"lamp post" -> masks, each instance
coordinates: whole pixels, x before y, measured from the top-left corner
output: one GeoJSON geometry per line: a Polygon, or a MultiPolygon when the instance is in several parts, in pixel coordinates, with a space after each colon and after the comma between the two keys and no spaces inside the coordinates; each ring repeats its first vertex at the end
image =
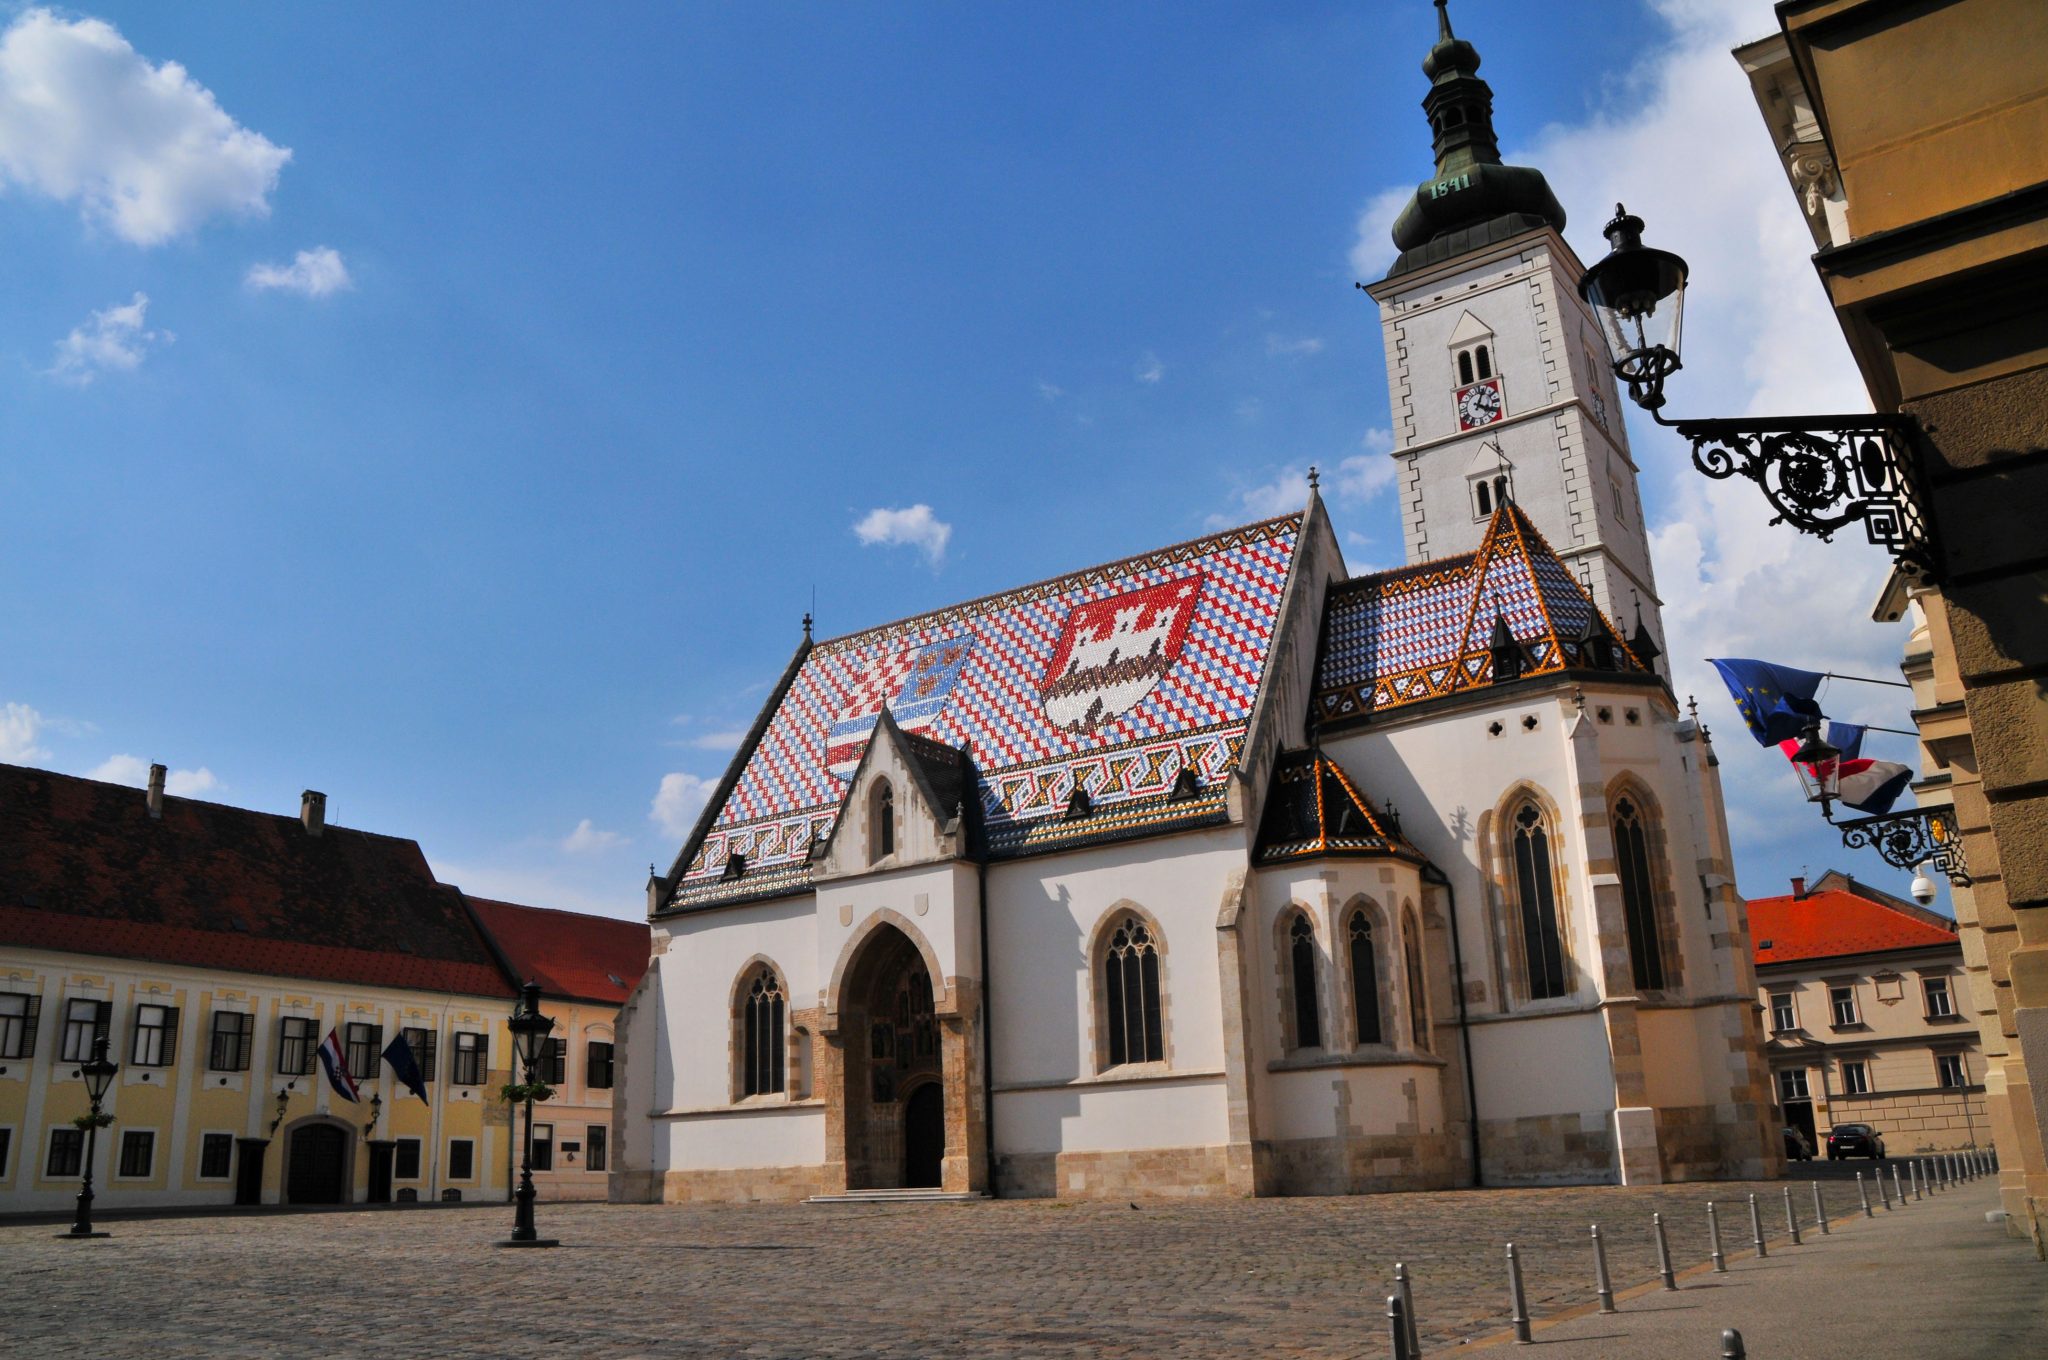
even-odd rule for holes
{"type": "Polygon", "coordinates": [[[90,1113],[86,1122],[86,1146],[83,1164],[82,1187],[77,1199],[74,1223],[65,1237],[73,1239],[104,1238],[108,1233],[93,1229],[91,1215],[93,1199],[92,1174],[96,1153],[96,1132],[103,1119],[102,1102],[119,1066],[107,1058],[108,1038],[101,1034],[94,1039],[92,1058],[78,1068],[90,1101],[90,1113]]]}
{"type": "Polygon", "coordinates": [[[510,1239],[498,1245],[528,1249],[558,1245],[555,1239],[539,1239],[535,1225],[534,1208],[535,1193],[531,1165],[534,1088],[539,1084],[539,1064],[555,1021],[539,1012],[540,987],[530,979],[522,988],[520,1004],[507,1023],[526,1079],[520,1091],[524,1107],[524,1134],[522,1142],[520,1183],[515,1193],[515,1223],[510,1239]]]}

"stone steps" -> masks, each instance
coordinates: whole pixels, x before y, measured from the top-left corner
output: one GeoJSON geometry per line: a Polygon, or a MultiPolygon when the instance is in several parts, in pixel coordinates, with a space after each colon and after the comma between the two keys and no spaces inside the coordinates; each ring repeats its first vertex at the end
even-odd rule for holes
{"type": "Polygon", "coordinates": [[[939,1203],[963,1203],[987,1200],[988,1196],[981,1192],[950,1192],[928,1188],[909,1188],[857,1190],[835,1195],[813,1195],[802,1202],[809,1204],[841,1205],[856,1204],[939,1203]]]}

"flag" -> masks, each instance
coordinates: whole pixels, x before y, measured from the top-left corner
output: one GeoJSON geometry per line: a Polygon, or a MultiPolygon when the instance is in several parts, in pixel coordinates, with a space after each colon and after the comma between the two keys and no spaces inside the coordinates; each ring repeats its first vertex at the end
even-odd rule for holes
{"type": "Polygon", "coordinates": [[[1802,735],[1807,724],[1823,717],[1814,696],[1824,678],[1822,674],[1751,659],[1708,659],[1721,675],[1747,727],[1760,745],[1768,746],[1802,735]]]}
{"type": "Polygon", "coordinates": [[[391,1067],[398,1080],[425,1103],[428,1099],[421,1070],[409,1044],[402,1033],[394,1037],[383,1053],[383,1058],[391,1067]]]}
{"type": "MultiPolygon", "coordinates": [[[[1830,722],[1826,723],[1826,741],[1842,753],[1833,764],[1839,765],[1839,797],[1846,806],[1874,815],[1888,813],[1912,780],[1911,767],[1897,763],[1861,758],[1860,747],[1866,730],[1862,725],[1830,722]]],[[[1782,752],[1797,765],[1796,755],[1803,742],[1788,738],[1778,744],[1782,752]]],[[[1807,766],[1808,773],[1818,780],[1825,771],[1825,767],[1807,766]]]]}
{"type": "Polygon", "coordinates": [[[336,1030],[332,1028],[317,1050],[317,1055],[331,1088],[340,1097],[351,1102],[359,1102],[357,1082],[349,1071],[343,1049],[336,1030]]]}

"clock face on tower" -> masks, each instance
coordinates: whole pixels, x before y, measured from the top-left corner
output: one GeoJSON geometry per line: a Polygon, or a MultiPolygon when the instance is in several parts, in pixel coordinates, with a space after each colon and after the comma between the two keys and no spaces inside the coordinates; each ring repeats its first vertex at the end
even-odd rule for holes
{"type": "Polygon", "coordinates": [[[1495,422],[1502,417],[1504,409],[1499,377],[1495,377],[1460,389],[1456,394],[1456,407],[1460,430],[1470,430],[1495,422]]]}

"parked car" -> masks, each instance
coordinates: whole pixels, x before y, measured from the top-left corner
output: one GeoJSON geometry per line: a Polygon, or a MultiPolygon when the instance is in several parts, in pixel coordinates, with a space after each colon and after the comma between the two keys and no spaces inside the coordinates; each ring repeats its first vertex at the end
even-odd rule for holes
{"type": "Polygon", "coordinates": [[[1785,1126],[1782,1130],[1786,1158],[1793,1161],[1808,1161],[1814,1157],[1814,1148],[1801,1130],[1791,1126],[1785,1126]]]}
{"type": "Polygon", "coordinates": [[[1871,1125],[1864,1123],[1848,1123],[1834,1126],[1829,1132],[1827,1144],[1827,1157],[1831,1161],[1854,1156],[1863,1156],[1882,1161],[1887,1157],[1882,1137],[1871,1125]]]}

